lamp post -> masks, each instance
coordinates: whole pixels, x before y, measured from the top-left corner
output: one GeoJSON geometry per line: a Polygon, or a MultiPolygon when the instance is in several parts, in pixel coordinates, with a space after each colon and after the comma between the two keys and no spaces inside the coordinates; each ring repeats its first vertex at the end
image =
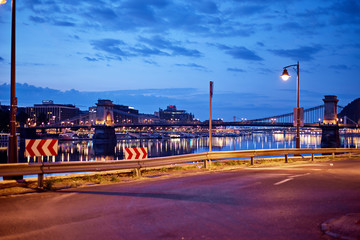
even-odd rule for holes
{"type": "MultiPolygon", "coordinates": [[[[17,103],[17,99],[15,93],[15,82],[16,84],[15,77],[15,18],[15,8],[16,10],[15,0],[11,0],[12,5],[11,10],[12,17],[11,26],[11,81],[11,85],[10,108],[10,132],[8,150],[8,163],[17,163],[18,161],[17,143],[16,128],[16,121],[17,103]]],[[[7,0],[0,0],[0,4],[5,4],[7,0]]]]}
{"type": "Polygon", "coordinates": [[[297,64],[290,65],[283,68],[283,72],[281,76],[284,81],[287,81],[290,77],[290,75],[288,73],[287,68],[292,67],[296,67],[297,75],[297,98],[296,117],[296,148],[300,148],[300,130],[299,132],[300,124],[300,115],[299,96],[299,62],[298,60],[297,64]]]}
{"type": "Polygon", "coordinates": [[[210,95],[209,93],[210,99],[210,105],[209,109],[210,107],[209,116],[209,152],[213,151],[212,150],[212,105],[213,89],[213,81],[210,81],[210,95]]]}

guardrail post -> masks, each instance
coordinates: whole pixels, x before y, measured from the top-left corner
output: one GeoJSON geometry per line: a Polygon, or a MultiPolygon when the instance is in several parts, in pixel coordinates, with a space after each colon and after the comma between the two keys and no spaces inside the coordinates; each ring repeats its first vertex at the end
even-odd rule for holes
{"type": "Polygon", "coordinates": [[[41,189],[43,189],[44,184],[43,183],[44,174],[42,173],[40,174],[38,174],[38,186],[37,187],[41,189]]]}
{"type": "Polygon", "coordinates": [[[251,165],[254,165],[254,158],[255,157],[251,156],[251,165]]]}
{"type": "Polygon", "coordinates": [[[312,153],[311,156],[311,160],[314,161],[314,153],[312,153]]]}
{"type": "Polygon", "coordinates": [[[37,157],[38,163],[41,163],[41,165],[40,169],[42,173],[38,174],[38,183],[37,187],[40,189],[43,189],[44,185],[43,183],[44,181],[43,166],[43,157],[39,158],[41,157],[37,157]]]}
{"type": "Polygon", "coordinates": [[[335,152],[333,152],[332,155],[332,159],[335,159],[335,152]]]}
{"type": "Polygon", "coordinates": [[[209,159],[205,159],[204,162],[204,168],[206,169],[210,169],[211,167],[211,160],[209,159]]]}
{"type": "Polygon", "coordinates": [[[351,152],[347,153],[349,154],[349,158],[351,158],[351,154],[352,156],[351,152]]]}
{"type": "Polygon", "coordinates": [[[135,173],[136,177],[139,177],[137,178],[141,177],[141,172],[140,168],[135,168],[134,171],[135,169],[135,173]]]}
{"type": "Polygon", "coordinates": [[[288,156],[289,155],[285,154],[285,163],[288,163],[288,156]]]}
{"type": "Polygon", "coordinates": [[[208,155],[210,155],[209,152],[208,152],[205,159],[204,160],[204,168],[206,169],[210,169],[211,167],[211,162],[212,164],[210,156],[208,155]]]}

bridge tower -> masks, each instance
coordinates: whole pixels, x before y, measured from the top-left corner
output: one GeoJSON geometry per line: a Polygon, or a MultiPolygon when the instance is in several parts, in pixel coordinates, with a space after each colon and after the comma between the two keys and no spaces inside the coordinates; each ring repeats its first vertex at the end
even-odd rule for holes
{"type": "Polygon", "coordinates": [[[99,99],[98,102],[97,104],[96,102],[97,107],[96,112],[96,124],[101,124],[109,126],[114,124],[114,120],[113,107],[114,105],[111,100],[103,100],[99,99]]]}
{"type": "Polygon", "coordinates": [[[336,148],[340,147],[340,143],[339,130],[337,115],[337,102],[339,101],[336,96],[331,95],[328,95],[323,99],[324,103],[324,119],[320,126],[322,130],[321,147],[324,148],[336,148]]]}
{"type": "Polygon", "coordinates": [[[94,126],[95,130],[94,136],[93,137],[93,141],[96,148],[101,149],[105,147],[106,145],[111,149],[113,150],[116,143],[116,138],[114,124],[114,120],[113,107],[114,105],[111,100],[101,100],[99,99],[97,104],[96,115],[96,125],[94,126]]]}

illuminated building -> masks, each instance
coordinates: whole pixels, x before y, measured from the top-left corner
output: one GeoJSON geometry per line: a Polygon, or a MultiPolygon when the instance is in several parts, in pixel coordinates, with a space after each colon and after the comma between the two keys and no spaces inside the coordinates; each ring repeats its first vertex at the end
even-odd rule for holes
{"type": "Polygon", "coordinates": [[[42,101],[42,104],[35,104],[34,107],[26,107],[26,112],[31,120],[38,123],[38,124],[47,123],[52,123],[64,121],[79,115],[80,111],[79,108],[75,107],[75,105],[67,104],[54,104],[52,100],[45,100],[47,101],[42,101]]]}
{"type": "Polygon", "coordinates": [[[184,110],[178,110],[175,105],[169,105],[166,110],[164,110],[160,108],[158,113],[157,113],[160,119],[168,120],[173,121],[179,121],[184,122],[193,121],[194,117],[194,115],[190,113],[188,113],[184,110]]]}

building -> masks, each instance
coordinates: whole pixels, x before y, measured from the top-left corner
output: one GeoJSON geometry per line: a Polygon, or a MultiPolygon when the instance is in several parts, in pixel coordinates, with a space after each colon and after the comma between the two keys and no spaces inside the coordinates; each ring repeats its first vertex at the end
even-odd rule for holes
{"type": "Polygon", "coordinates": [[[188,113],[184,110],[178,110],[175,105],[169,105],[166,110],[164,110],[160,108],[158,113],[157,113],[160,119],[171,121],[188,122],[193,121],[194,117],[194,115],[190,113],[188,113]]]}
{"type": "Polygon", "coordinates": [[[117,123],[138,123],[139,121],[139,111],[130,106],[120,105],[116,105],[115,103],[114,108],[114,122],[117,123]]]}
{"type": "Polygon", "coordinates": [[[51,100],[45,100],[40,104],[36,104],[32,107],[26,107],[26,112],[28,115],[31,123],[39,125],[49,123],[53,123],[65,121],[79,115],[81,111],[75,105],[67,104],[56,104],[51,100]]]}
{"type": "Polygon", "coordinates": [[[139,118],[138,119],[139,123],[144,124],[153,124],[160,123],[161,121],[158,116],[156,116],[152,114],[139,114],[139,118]]]}

